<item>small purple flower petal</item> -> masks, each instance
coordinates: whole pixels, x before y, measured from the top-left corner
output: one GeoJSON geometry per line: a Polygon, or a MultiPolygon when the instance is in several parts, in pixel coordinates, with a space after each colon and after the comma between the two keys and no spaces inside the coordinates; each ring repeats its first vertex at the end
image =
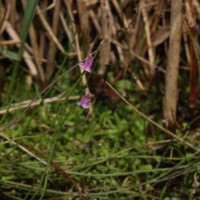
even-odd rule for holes
{"type": "Polygon", "coordinates": [[[87,96],[83,96],[77,104],[82,107],[86,109],[88,109],[90,106],[91,99],[90,95],[85,95],[87,96]]]}
{"type": "Polygon", "coordinates": [[[88,54],[88,55],[85,60],[79,63],[79,66],[84,70],[90,73],[91,73],[91,68],[93,61],[93,59],[92,54],[88,54]]]}

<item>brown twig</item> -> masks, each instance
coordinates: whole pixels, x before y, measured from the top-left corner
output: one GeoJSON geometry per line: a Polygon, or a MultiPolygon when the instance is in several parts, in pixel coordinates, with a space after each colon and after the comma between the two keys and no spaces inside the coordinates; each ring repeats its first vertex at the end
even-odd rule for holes
{"type": "Polygon", "coordinates": [[[176,118],[176,112],[178,97],[178,73],[180,56],[181,28],[182,22],[181,24],[182,4],[182,0],[172,0],[171,3],[171,12],[170,33],[169,46],[167,64],[166,74],[165,91],[165,97],[163,103],[163,107],[164,115],[166,120],[167,126],[173,127],[177,125],[176,118]]]}
{"type": "Polygon", "coordinates": [[[42,12],[38,6],[37,9],[37,13],[41,21],[41,22],[48,33],[53,42],[54,42],[59,50],[64,54],[65,54],[65,50],[55,35],[52,30],[45,18],[43,13],[42,12]]]}
{"type": "Polygon", "coordinates": [[[37,65],[36,64],[38,71],[39,78],[43,83],[45,80],[45,76],[44,71],[42,67],[42,60],[41,62],[42,58],[39,50],[39,47],[37,41],[36,31],[33,24],[31,24],[30,29],[30,36],[31,42],[33,49],[34,58],[37,65]]]}
{"type": "Polygon", "coordinates": [[[127,100],[108,82],[107,81],[105,82],[116,94],[116,95],[120,97],[120,99],[128,105],[137,113],[149,122],[158,128],[171,137],[182,143],[186,146],[194,151],[199,151],[200,149],[199,149],[196,147],[195,147],[190,143],[186,141],[182,138],[176,135],[170,131],[166,129],[151,119],[143,113],[140,111],[127,100]]]}
{"type": "MultiPolygon", "coordinates": [[[[102,43],[105,43],[109,41],[111,37],[111,23],[110,10],[109,6],[108,1],[103,0],[102,2],[101,0],[101,16],[102,14],[101,23],[102,29],[101,33],[102,41],[103,39],[102,43]]],[[[104,47],[104,48],[100,50],[100,66],[98,72],[98,74],[103,75],[105,74],[107,67],[108,64],[110,60],[111,48],[110,42],[109,44],[104,47]]]]}
{"type": "MultiPolygon", "coordinates": [[[[29,67],[30,71],[33,76],[37,76],[38,73],[36,68],[35,63],[34,63],[32,58],[28,51],[25,49],[23,53],[23,57],[28,67],[29,67]]],[[[16,40],[20,41],[20,38],[13,27],[10,23],[11,22],[7,22],[6,25],[6,30],[8,34],[13,40],[16,40]]],[[[19,44],[16,45],[19,46],[19,44]]]]}
{"type": "MultiPolygon", "coordinates": [[[[74,186],[78,192],[79,194],[80,199],[82,199],[84,194],[84,191],[82,187],[63,169],[55,162],[51,161],[50,164],[53,169],[61,176],[64,177],[67,181],[68,182],[74,186]]],[[[34,152],[36,156],[41,157],[45,160],[46,164],[48,159],[40,152],[34,148],[29,146],[26,146],[26,148],[30,150],[32,152],[34,152]]]]}
{"type": "MultiPolygon", "coordinates": [[[[50,40],[49,48],[48,53],[48,58],[46,68],[46,77],[45,77],[48,82],[50,80],[55,68],[55,60],[57,49],[55,44],[53,40],[50,40]]],[[[55,6],[53,15],[52,24],[52,32],[53,32],[56,37],[58,32],[59,26],[59,13],[61,10],[61,1],[55,1],[55,6]]]]}
{"type": "MultiPolygon", "coordinates": [[[[22,102],[11,105],[9,108],[1,109],[0,110],[0,115],[7,113],[13,112],[17,110],[22,110],[20,109],[28,108],[30,109],[34,107],[39,106],[42,102],[42,104],[58,102],[62,102],[66,100],[66,98],[64,97],[53,97],[49,98],[33,100],[29,100],[22,102]]],[[[72,96],[67,99],[69,100],[76,100],[80,98],[80,96],[72,96]]]]}
{"type": "Polygon", "coordinates": [[[190,106],[194,109],[197,103],[197,99],[198,83],[198,72],[200,69],[200,65],[198,70],[198,66],[199,64],[198,62],[200,55],[199,46],[197,37],[196,24],[196,17],[195,13],[194,6],[193,2],[191,0],[187,0],[185,1],[186,9],[186,13],[187,23],[190,34],[189,33],[190,42],[189,44],[190,56],[189,64],[190,68],[190,95],[189,93],[190,106]]]}
{"type": "MultiPolygon", "coordinates": [[[[5,140],[12,142],[10,143],[16,146],[24,152],[26,153],[37,160],[45,165],[47,165],[47,160],[48,160],[43,154],[32,147],[25,145],[18,144],[18,143],[11,139],[5,136],[1,133],[0,132],[0,137],[4,139],[5,140]],[[40,158],[42,157],[43,159],[40,158]]],[[[79,193],[80,200],[81,199],[82,199],[84,191],[83,190],[76,181],[61,168],[57,163],[53,162],[50,163],[50,164],[53,169],[61,176],[63,177],[76,188],[79,193]]]]}
{"type": "Polygon", "coordinates": [[[151,36],[150,25],[149,18],[145,7],[146,3],[146,0],[141,0],[141,10],[143,18],[145,24],[146,40],[147,38],[148,51],[150,66],[150,76],[152,79],[155,73],[155,57],[154,50],[151,37],[153,36],[151,36]]]}

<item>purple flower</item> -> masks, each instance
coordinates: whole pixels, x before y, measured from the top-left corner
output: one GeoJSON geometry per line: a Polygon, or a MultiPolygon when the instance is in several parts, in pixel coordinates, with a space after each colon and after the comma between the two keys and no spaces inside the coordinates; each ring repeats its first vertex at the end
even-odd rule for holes
{"type": "Polygon", "coordinates": [[[90,106],[91,98],[89,94],[85,95],[87,96],[83,96],[77,104],[80,106],[81,106],[86,109],[88,109],[90,106]]]}
{"type": "Polygon", "coordinates": [[[79,63],[79,66],[84,70],[90,73],[91,73],[91,68],[93,61],[93,59],[92,54],[88,54],[88,55],[85,60],[79,63]]]}

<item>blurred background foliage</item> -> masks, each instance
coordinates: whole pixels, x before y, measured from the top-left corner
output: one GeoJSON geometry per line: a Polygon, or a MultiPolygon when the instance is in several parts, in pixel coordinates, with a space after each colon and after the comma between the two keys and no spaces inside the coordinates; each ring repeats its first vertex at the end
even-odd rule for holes
{"type": "MultiPolygon", "coordinates": [[[[0,149],[0,197],[6,199],[123,199],[195,199],[200,196],[199,167],[200,111],[199,107],[200,35],[200,4],[198,0],[180,0],[180,13],[174,9],[173,1],[157,0],[39,0],[0,0],[0,75],[0,134],[1,138],[0,149]],[[175,138],[169,136],[132,110],[129,105],[125,105],[120,96],[115,93],[108,85],[106,81],[114,86],[121,95],[145,115],[159,125],[170,129],[175,134],[195,147],[195,151],[175,138]],[[168,112],[164,102],[167,92],[178,90],[177,98],[171,102],[175,109],[175,115],[172,121],[164,114],[168,112]],[[81,74],[78,64],[86,57],[89,52],[95,56],[91,74],[81,74]],[[89,110],[84,110],[76,105],[78,100],[87,90],[92,94],[92,106],[89,110]],[[175,60],[178,64],[178,74],[172,79],[166,78],[170,68],[175,69],[169,62],[175,60]],[[180,29],[176,33],[175,37],[179,36],[180,42],[174,38],[172,29],[180,25],[180,29]],[[177,80],[179,84],[168,87],[167,81],[177,80]],[[175,51],[173,45],[177,45],[181,50],[174,54],[168,50],[175,51]],[[175,24],[176,14],[181,20],[179,24],[175,24]]],[[[176,91],[171,97],[176,96],[176,91]]]]}

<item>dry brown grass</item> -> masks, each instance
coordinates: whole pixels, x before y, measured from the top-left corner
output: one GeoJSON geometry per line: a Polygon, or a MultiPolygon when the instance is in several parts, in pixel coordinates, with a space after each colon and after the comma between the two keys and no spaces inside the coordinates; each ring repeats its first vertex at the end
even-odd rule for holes
{"type": "MultiPolygon", "coordinates": [[[[173,75],[173,64],[179,67],[185,64],[190,72],[190,92],[189,97],[191,107],[197,106],[197,99],[200,66],[199,25],[200,17],[200,3],[196,0],[185,0],[181,9],[180,23],[181,31],[177,32],[178,37],[183,39],[180,45],[180,54],[172,51],[169,39],[170,33],[175,23],[170,23],[170,18],[173,20],[170,9],[171,5],[170,1],[160,0],[144,0],[138,1],[134,0],[130,1],[126,0],[121,1],[113,0],[85,0],[81,1],[67,0],[62,1],[58,0],[53,1],[41,0],[37,8],[37,12],[29,31],[29,36],[23,54],[23,58],[29,71],[27,80],[31,83],[35,80],[41,83],[49,83],[54,77],[54,72],[59,68],[58,63],[58,56],[63,56],[68,55],[73,61],[75,57],[79,62],[90,52],[94,51],[100,42],[101,44],[108,43],[100,51],[98,55],[99,65],[96,71],[99,74],[105,76],[108,70],[110,62],[115,68],[114,69],[117,79],[123,78],[131,74],[134,84],[142,91],[148,91],[157,73],[161,72],[165,74],[166,69],[171,67],[173,75]],[[175,55],[177,61],[176,65],[173,60],[175,55]]],[[[23,15],[27,0],[19,1],[4,1],[2,5],[1,21],[0,26],[1,38],[0,45],[1,49],[8,49],[14,52],[19,46],[23,15]]],[[[177,90],[177,83],[173,87],[166,83],[166,93],[170,100],[167,104],[176,104],[177,97],[172,98],[168,92],[171,90],[177,90]]],[[[2,81],[4,74],[5,62],[11,62],[1,54],[0,74],[1,86],[1,94],[2,92],[2,81]]],[[[167,122],[172,124],[177,120],[173,113],[174,118],[165,115],[167,122]]],[[[87,85],[87,81],[84,75],[82,84],[87,85]]],[[[164,106],[165,113],[170,112],[167,106],[164,106]]],[[[168,84],[171,78],[166,78],[168,84]]],[[[176,114],[176,105],[173,111],[176,114]]],[[[176,73],[174,78],[177,79],[176,73]]],[[[71,67],[69,63],[67,67],[71,67]]]]}

